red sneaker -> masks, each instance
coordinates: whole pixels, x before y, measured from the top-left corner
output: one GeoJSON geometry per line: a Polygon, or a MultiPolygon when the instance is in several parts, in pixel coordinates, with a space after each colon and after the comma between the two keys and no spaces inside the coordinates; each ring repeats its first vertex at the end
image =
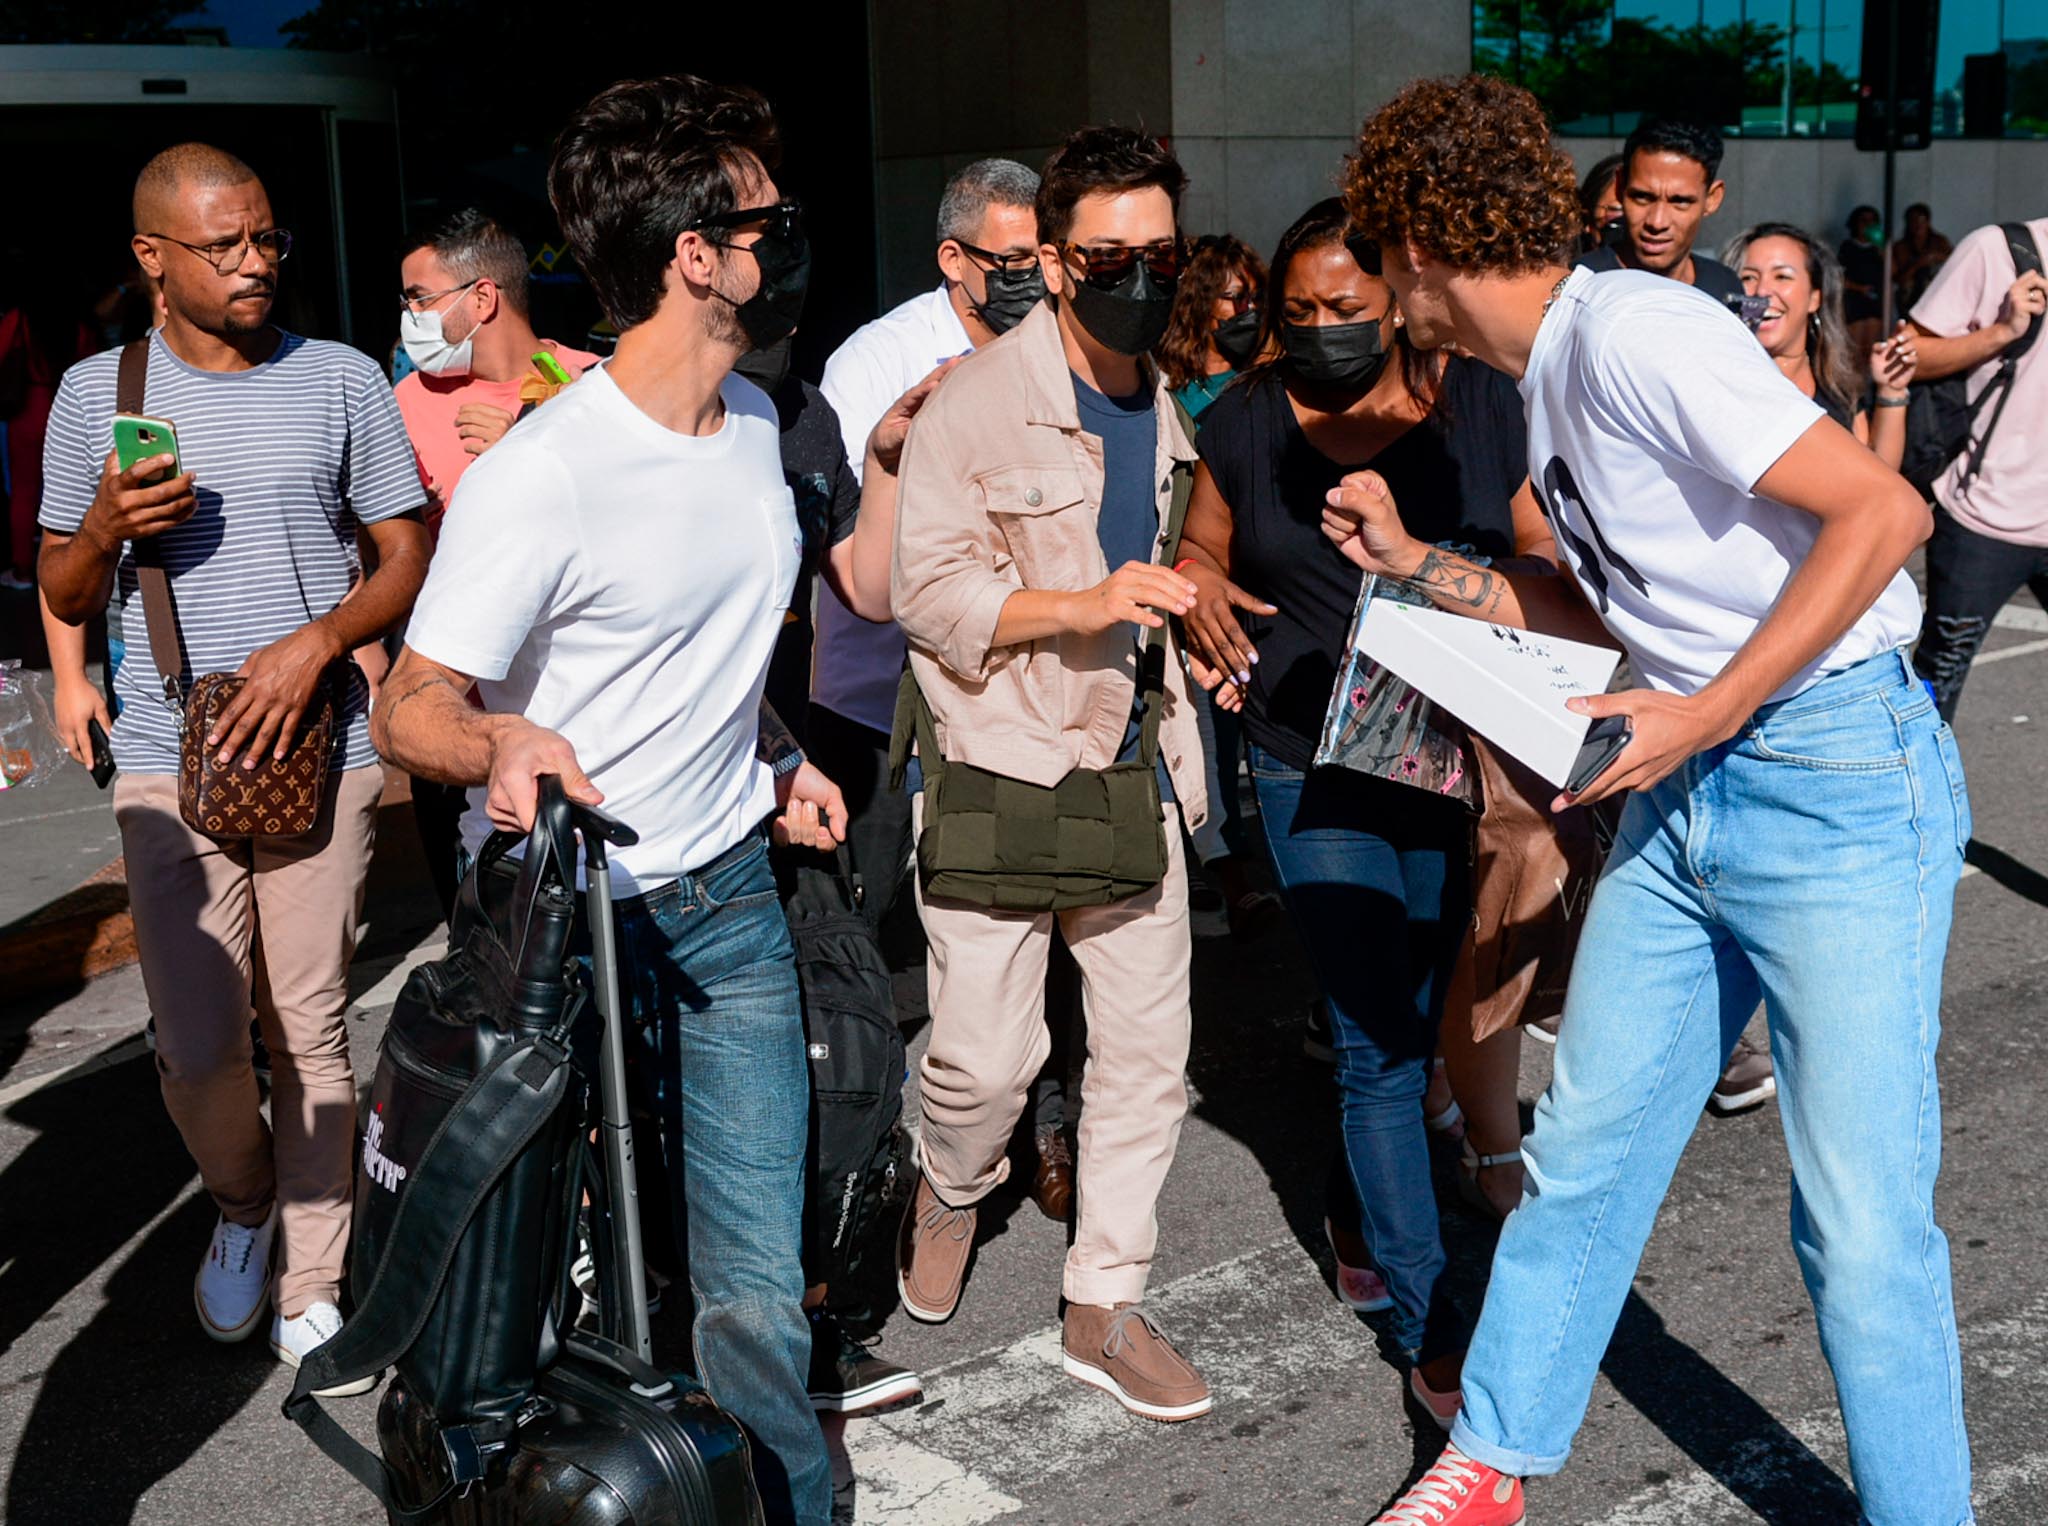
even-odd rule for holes
{"type": "Polygon", "coordinates": [[[1522,1483],[1466,1456],[1454,1447],[1447,1447],[1433,1466],[1401,1499],[1376,1519],[1373,1526],[1524,1526],[1522,1483]]]}

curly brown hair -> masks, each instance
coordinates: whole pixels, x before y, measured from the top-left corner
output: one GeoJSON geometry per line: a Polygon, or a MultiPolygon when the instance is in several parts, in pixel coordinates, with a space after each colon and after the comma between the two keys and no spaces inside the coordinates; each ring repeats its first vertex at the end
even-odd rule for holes
{"type": "Polygon", "coordinates": [[[1172,388],[1179,388],[1207,376],[1210,337],[1215,324],[1213,308],[1235,275],[1256,298],[1266,283],[1265,266],[1251,246],[1233,235],[1205,235],[1193,243],[1190,260],[1180,277],[1168,326],[1153,354],[1172,388]]]}
{"type": "Polygon", "coordinates": [[[1573,161],[1553,143],[1551,127],[1537,99],[1526,89],[1489,75],[1412,81],[1361,126],[1356,152],[1346,162],[1342,196],[1354,229],[1389,250],[1408,240],[1432,257],[1459,269],[1516,275],[1566,260],[1579,234],[1581,214],[1573,161]]]}

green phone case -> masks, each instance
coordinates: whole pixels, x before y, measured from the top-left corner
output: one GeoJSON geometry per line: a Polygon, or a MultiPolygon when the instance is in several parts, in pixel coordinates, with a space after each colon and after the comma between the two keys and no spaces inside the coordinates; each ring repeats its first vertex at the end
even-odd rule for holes
{"type": "MultiPolygon", "coordinates": [[[[113,436],[119,469],[126,471],[139,461],[166,453],[178,458],[178,444],[175,429],[168,421],[140,415],[117,414],[113,421],[113,436]]],[[[162,480],[167,475],[175,475],[183,468],[180,462],[152,480],[162,480]]]]}

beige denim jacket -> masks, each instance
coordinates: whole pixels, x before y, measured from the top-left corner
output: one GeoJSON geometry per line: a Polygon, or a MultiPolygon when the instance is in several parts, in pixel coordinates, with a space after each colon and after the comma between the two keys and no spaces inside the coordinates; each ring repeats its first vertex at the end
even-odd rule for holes
{"type": "MultiPolygon", "coordinates": [[[[1082,430],[1070,372],[1052,307],[1043,303],[1012,331],[967,357],[941,384],[912,425],[900,468],[891,589],[894,616],[909,638],[909,660],[934,715],[944,757],[1049,787],[1077,767],[1100,769],[1114,762],[1128,725],[1136,679],[1136,646],[1129,626],[1091,637],[1070,635],[990,649],[1003,603],[1017,590],[1082,591],[1109,575],[1096,530],[1105,472],[1101,439],[1082,430]]],[[[1200,827],[1210,809],[1192,691],[1175,642],[1169,644],[1159,745],[1187,828],[1200,827]]],[[[1196,457],[1161,377],[1147,367],[1155,392],[1157,505],[1162,527],[1152,558],[1161,557],[1174,463],[1196,457]]]]}

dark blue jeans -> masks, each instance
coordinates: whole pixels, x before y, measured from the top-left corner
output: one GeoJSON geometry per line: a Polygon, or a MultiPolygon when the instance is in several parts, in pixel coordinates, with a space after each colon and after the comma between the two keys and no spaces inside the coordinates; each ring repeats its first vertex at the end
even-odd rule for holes
{"type": "Polygon", "coordinates": [[[809,1094],[808,1067],[792,944],[771,871],[765,837],[757,835],[669,887],[618,902],[621,995],[635,1042],[628,1051],[636,1102],[656,1118],[675,1234],[694,1298],[693,1347],[699,1376],[716,1401],[744,1423],[752,1435],[754,1464],[770,1520],[827,1526],[831,1515],[830,1461],[806,1390],[811,1334],[803,1310],[802,1217],[809,1094]]]}
{"type": "MultiPolygon", "coordinates": [[[[1342,1114],[1344,1164],[1360,1211],[1361,1232],[1394,1301],[1391,1334],[1396,1345],[1422,1362],[1463,1349],[1470,1325],[1440,1287],[1446,1260],[1440,1236],[1422,1106],[1431,1071],[1442,1003],[1470,916],[1469,826],[1463,806],[1404,785],[1332,767],[1300,773],[1254,743],[1248,755],[1276,881],[1330,1008],[1342,1114]]],[[[1346,1224],[1349,1204],[1333,1203],[1332,1222],[1346,1224]]]]}

